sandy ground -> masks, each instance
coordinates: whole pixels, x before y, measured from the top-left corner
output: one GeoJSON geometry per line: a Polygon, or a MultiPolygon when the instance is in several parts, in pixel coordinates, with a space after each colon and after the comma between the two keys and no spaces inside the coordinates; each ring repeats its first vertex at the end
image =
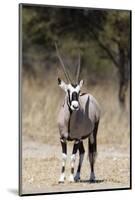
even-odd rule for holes
{"type": "MultiPolygon", "coordinates": [[[[72,145],[71,141],[68,145],[68,159],[66,165],[66,174],[67,178],[64,184],[59,184],[58,181],[60,175],[61,167],[61,147],[58,142],[54,145],[38,142],[30,139],[26,136],[23,137],[22,148],[23,152],[22,157],[22,190],[23,194],[36,193],[60,192],[73,191],[90,190],[103,189],[122,188],[126,188],[130,187],[130,172],[129,145],[107,144],[98,144],[98,154],[95,165],[96,181],[95,183],[89,183],[89,179],[90,173],[89,163],[87,153],[87,141],[88,140],[84,141],[86,151],[82,168],[81,177],[81,181],[77,183],[69,183],[68,179],[70,172],[70,157],[72,149],[72,145]]],[[[78,153],[77,155],[76,166],[78,161],[78,153]]]]}

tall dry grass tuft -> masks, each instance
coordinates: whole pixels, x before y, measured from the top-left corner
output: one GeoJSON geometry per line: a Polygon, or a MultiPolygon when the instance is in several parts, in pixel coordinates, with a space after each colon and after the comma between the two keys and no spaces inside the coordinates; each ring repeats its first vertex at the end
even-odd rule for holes
{"type": "MultiPolygon", "coordinates": [[[[57,124],[57,117],[59,110],[61,103],[62,105],[64,95],[63,91],[61,91],[57,84],[57,79],[49,72],[47,76],[43,82],[39,82],[39,80],[24,77],[22,87],[22,132],[23,136],[27,136],[33,140],[38,140],[41,142],[51,144],[59,144],[59,134],[57,124]]],[[[114,143],[121,145],[127,144],[129,141],[130,130],[129,113],[129,95],[128,93],[127,98],[126,111],[121,111],[118,100],[118,91],[117,84],[113,81],[106,81],[103,83],[102,81],[100,84],[84,86],[83,90],[90,93],[96,97],[101,106],[101,119],[99,128],[98,139],[98,143],[105,143],[109,144],[114,143]]]]}

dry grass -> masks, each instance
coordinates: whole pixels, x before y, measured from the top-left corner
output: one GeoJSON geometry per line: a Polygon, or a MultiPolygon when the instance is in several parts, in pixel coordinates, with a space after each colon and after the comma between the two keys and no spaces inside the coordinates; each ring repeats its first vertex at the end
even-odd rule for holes
{"type": "MultiPolygon", "coordinates": [[[[23,135],[26,135],[36,140],[51,144],[57,143],[59,139],[59,135],[57,125],[57,117],[61,103],[63,102],[64,92],[58,87],[57,82],[53,76],[49,75],[42,85],[33,80],[30,81],[24,78],[23,85],[23,92],[22,96],[23,100],[22,107],[22,121],[23,135]]],[[[119,105],[117,91],[118,93],[117,84],[109,81],[98,85],[91,86],[87,86],[87,89],[85,89],[85,86],[83,90],[89,92],[96,97],[99,102],[101,106],[101,111],[102,113],[99,130],[98,137],[100,143],[115,143],[124,144],[129,138],[130,131],[129,126],[130,125],[129,120],[129,102],[127,96],[127,102],[126,111],[122,111],[119,105]]]]}

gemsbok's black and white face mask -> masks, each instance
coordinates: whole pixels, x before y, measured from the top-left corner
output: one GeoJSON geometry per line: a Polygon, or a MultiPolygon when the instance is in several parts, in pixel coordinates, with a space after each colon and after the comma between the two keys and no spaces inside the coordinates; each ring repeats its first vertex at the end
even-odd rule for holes
{"type": "Polygon", "coordinates": [[[80,90],[83,84],[83,80],[82,80],[77,84],[67,84],[62,80],[58,78],[58,83],[61,88],[65,91],[68,98],[68,105],[72,111],[78,110],[79,108],[79,98],[80,90]]]}

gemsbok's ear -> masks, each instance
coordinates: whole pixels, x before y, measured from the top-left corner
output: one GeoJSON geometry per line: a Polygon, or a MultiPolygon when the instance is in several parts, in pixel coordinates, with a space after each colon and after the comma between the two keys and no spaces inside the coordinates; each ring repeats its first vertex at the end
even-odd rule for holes
{"type": "Polygon", "coordinates": [[[82,79],[79,84],[80,85],[80,89],[81,88],[84,82],[82,79]]]}
{"type": "Polygon", "coordinates": [[[65,82],[59,78],[58,79],[58,84],[66,93],[67,89],[67,86],[65,82]]]}
{"type": "Polygon", "coordinates": [[[58,85],[62,84],[61,83],[61,80],[58,76],[58,85]]]}

